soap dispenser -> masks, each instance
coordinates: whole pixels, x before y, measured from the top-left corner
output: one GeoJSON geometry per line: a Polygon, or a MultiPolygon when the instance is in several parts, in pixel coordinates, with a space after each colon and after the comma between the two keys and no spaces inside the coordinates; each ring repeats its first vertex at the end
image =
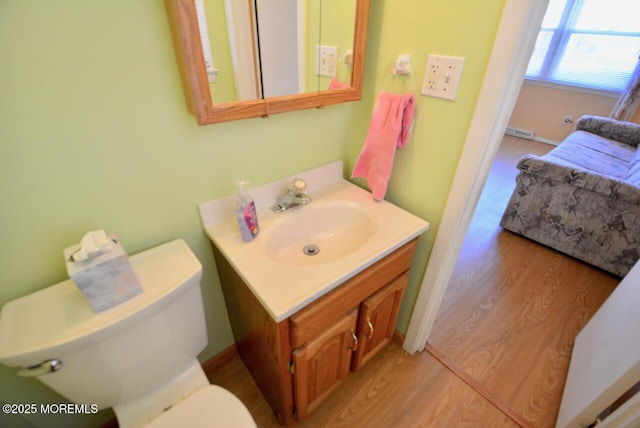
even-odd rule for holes
{"type": "Polygon", "coordinates": [[[249,182],[241,180],[236,183],[238,190],[235,208],[236,212],[236,216],[243,241],[251,241],[255,239],[259,232],[259,227],[256,208],[253,200],[249,194],[245,191],[244,186],[249,182]]]}

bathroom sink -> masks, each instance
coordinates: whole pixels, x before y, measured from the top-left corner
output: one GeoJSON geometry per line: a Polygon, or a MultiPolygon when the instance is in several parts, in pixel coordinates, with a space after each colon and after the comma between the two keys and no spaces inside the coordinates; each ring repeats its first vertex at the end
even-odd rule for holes
{"type": "Polygon", "coordinates": [[[332,163],[247,190],[255,201],[261,233],[251,242],[243,242],[235,216],[235,194],[198,204],[204,229],[214,245],[276,322],[280,322],[426,231],[430,223],[386,201],[376,201],[369,192],[343,179],[344,166],[341,161],[332,163]],[[294,178],[301,178],[308,184],[305,192],[312,200],[308,203],[275,214],[270,207],[286,194],[294,178]]]}
{"type": "Polygon", "coordinates": [[[325,263],[346,255],[365,244],[374,234],[376,227],[375,221],[362,205],[351,201],[329,201],[312,204],[294,209],[277,219],[265,233],[265,239],[264,248],[266,255],[280,262],[299,266],[305,265],[325,263]]]}

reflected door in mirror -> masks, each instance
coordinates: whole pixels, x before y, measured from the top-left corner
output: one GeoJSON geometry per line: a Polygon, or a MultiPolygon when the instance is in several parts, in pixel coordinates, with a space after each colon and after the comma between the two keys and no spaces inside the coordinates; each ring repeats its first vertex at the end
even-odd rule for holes
{"type": "Polygon", "coordinates": [[[206,24],[199,27],[209,29],[208,37],[203,37],[203,48],[214,60],[217,73],[215,82],[210,82],[211,94],[216,103],[251,100],[313,92],[330,89],[331,79],[349,85],[351,80],[351,64],[355,25],[356,0],[198,0],[204,3],[206,24]],[[319,46],[335,47],[336,53],[330,57],[321,57],[319,46]],[[320,63],[330,63],[333,74],[321,73],[320,63]]]}

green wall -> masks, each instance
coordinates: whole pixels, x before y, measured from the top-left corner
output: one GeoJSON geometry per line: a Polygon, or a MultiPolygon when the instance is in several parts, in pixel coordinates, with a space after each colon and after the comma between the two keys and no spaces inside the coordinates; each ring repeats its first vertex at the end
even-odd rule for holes
{"type": "MultiPolygon", "coordinates": [[[[365,137],[375,96],[382,90],[390,92],[411,92],[416,94],[416,111],[412,138],[406,147],[397,151],[392,175],[385,198],[430,222],[431,228],[420,241],[397,325],[398,331],[406,331],[430,250],[433,243],[479,93],[505,0],[470,1],[466,0],[393,0],[380,1],[372,0],[363,101],[355,105],[351,120],[352,125],[347,131],[345,162],[349,173],[353,168],[365,137]],[[419,95],[429,54],[466,57],[456,98],[452,101],[419,95]],[[398,54],[412,54],[412,74],[408,76],[392,76],[389,71],[398,54]]],[[[358,178],[355,183],[363,184],[358,178]]]]}
{"type": "MultiPolygon", "coordinates": [[[[382,89],[383,71],[401,53],[413,54],[414,76],[385,80],[385,90],[419,92],[428,53],[467,57],[456,102],[418,96],[414,137],[407,147],[398,152],[387,199],[430,221],[433,226],[421,241],[398,327],[405,331],[472,114],[504,0],[373,0],[368,44],[364,99],[359,102],[236,122],[199,127],[186,110],[163,2],[156,0],[118,1],[78,0],[3,0],[0,4],[0,260],[0,304],[66,279],[62,249],[79,241],[86,231],[102,228],[117,233],[130,255],[175,238],[184,238],[205,267],[202,285],[209,332],[209,346],[200,356],[203,361],[231,345],[233,341],[208,240],[202,231],[196,204],[234,192],[233,181],[243,177],[256,185],[339,159],[345,160],[347,176],[354,164],[365,137],[375,96],[382,89]]],[[[61,399],[38,382],[15,377],[12,370],[0,366],[0,399],[1,403],[57,402],[61,399]]],[[[0,413],[0,425],[17,420],[28,426],[95,426],[112,415],[103,411],[97,417],[37,415],[15,419],[0,413]]]]}

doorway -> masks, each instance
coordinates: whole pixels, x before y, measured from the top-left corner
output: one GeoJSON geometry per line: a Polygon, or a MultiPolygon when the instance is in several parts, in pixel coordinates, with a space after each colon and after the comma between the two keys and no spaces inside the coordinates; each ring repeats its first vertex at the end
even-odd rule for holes
{"type": "MultiPolygon", "coordinates": [[[[484,185],[495,157],[508,121],[515,104],[527,64],[547,6],[547,2],[507,0],[483,84],[443,215],[442,220],[416,302],[403,347],[408,353],[415,353],[423,350],[430,336],[456,263],[484,185]]],[[[640,406],[640,394],[635,394],[629,404],[631,414],[623,414],[626,421],[637,417],[640,406]]]]}
{"type": "Polygon", "coordinates": [[[545,143],[505,135],[482,193],[429,339],[428,352],[441,356],[455,372],[472,379],[471,385],[497,407],[509,414],[524,427],[552,428],[556,421],[576,335],[606,300],[619,282],[617,278],[561,253],[501,228],[499,222],[515,185],[517,159],[526,154],[543,155],[553,147],[545,143]]]}
{"type": "Polygon", "coordinates": [[[403,347],[410,354],[422,351],[426,345],[478,201],[517,99],[522,81],[549,1],[523,0],[507,0],[504,9],[481,90],[445,208],[433,248],[409,324],[403,347]]]}

